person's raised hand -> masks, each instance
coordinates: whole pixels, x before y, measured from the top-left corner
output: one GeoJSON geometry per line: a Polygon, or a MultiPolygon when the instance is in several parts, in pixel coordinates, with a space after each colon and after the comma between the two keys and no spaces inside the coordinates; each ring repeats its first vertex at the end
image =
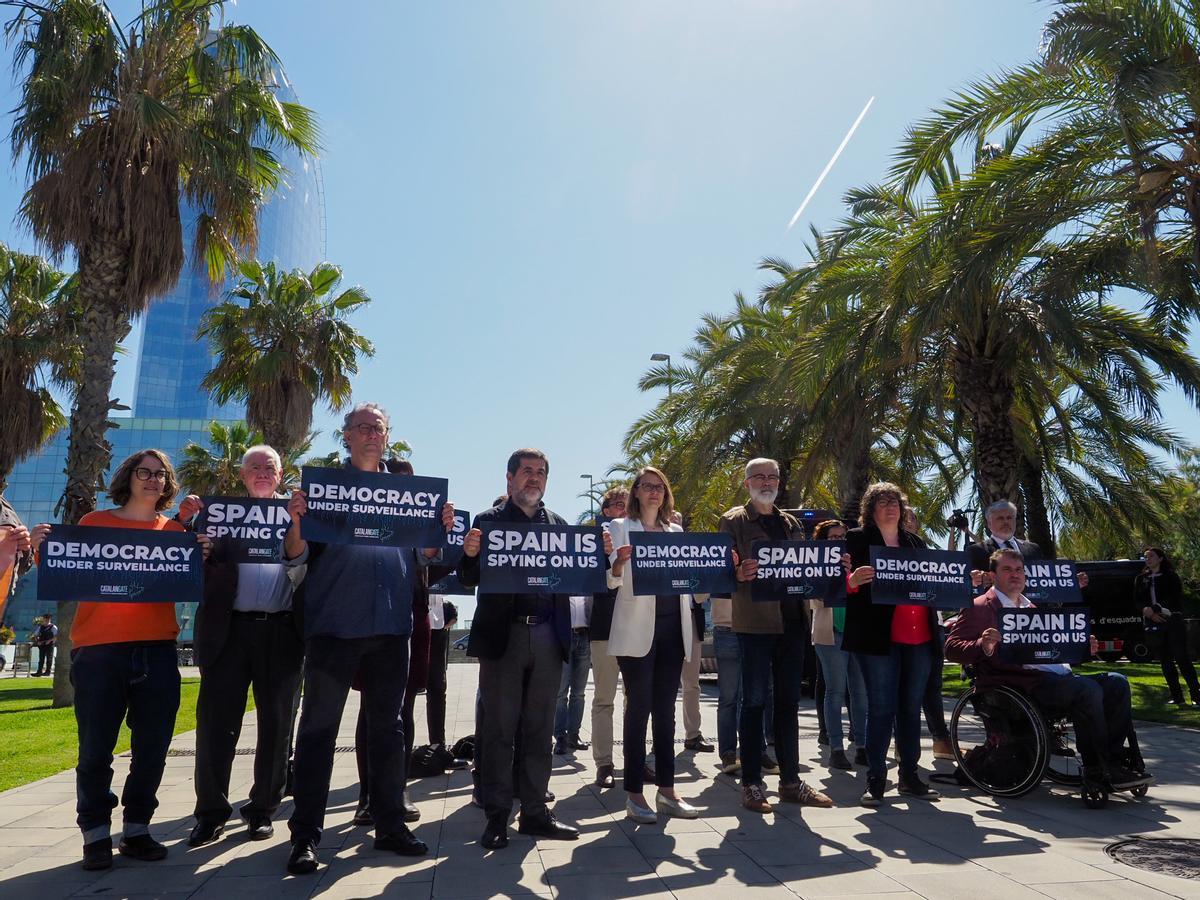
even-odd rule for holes
{"type": "Polygon", "coordinates": [[[455,516],[455,511],[453,503],[447,501],[444,505],[441,519],[443,526],[448,533],[453,531],[456,523],[455,516]]]}
{"type": "Polygon", "coordinates": [[[739,582],[751,582],[756,579],[759,566],[757,559],[749,557],[740,562],[737,566],[736,571],[736,577],[739,582]]]}
{"type": "Polygon", "coordinates": [[[180,521],[185,522],[189,521],[197,515],[203,508],[203,504],[199,496],[192,494],[186,496],[180,504],[177,517],[180,521]]]}
{"type": "Polygon", "coordinates": [[[873,581],[875,574],[874,568],[870,566],[861,566],[852,571],[849,576],[849,585],[856,588],[873,581]]]}
{"type": "Polygon", "coordinates": [[[981,646],[985,655],[989,656],[993,655],[995,648],[999,643],[1001,639],[999,631],[995,628],[988,628],[983,631],[980,637],[981,642],[981,646]]]}
{"type": "Polygon", "coordinates": [[[481,530],[477,528],[471,528],[467,533],[464,539],[463,548],[465,556],[473,558],[479,554],[481,543],[481,530]]]}
{"type": "Polygon", "coordinates": [[[41,523],[34,527],[30,534],[30,550],[37,552],[51,529],[51,524],[47,523],[41,523]]]}
{"type": "Polygon", "coordinates": [[[632,546],[627,544],[615,549],[616,558],[611,567],[611,570],[614,576],[618,576],[622,575],[625,565],[632,558],[632,546]]]}

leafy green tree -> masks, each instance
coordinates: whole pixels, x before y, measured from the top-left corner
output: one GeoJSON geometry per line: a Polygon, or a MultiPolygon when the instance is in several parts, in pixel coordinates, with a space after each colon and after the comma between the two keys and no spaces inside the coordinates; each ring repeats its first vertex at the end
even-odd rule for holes
{"type": "Polygon", "coordinates": [[[66,389],[78,375],[81,354],[80,340],[74,324],[76,280],[56,270],[40,257],[18,253],[0,244],[0,409],[4,409],[4,427],[0,429],[0,492],[15,465],[35,451],[66,424],[66,417],[50,389],[51,385],[66,389]]]}
{"type": "Polygon", "coordinates": [[[311,429],[314,404],[321,399],[333,410],[341,409],[351,397],[351,377],[357,373],[359,356],[373,356],[373,344],[350,325],[347,316],[371,300],[360,286],[336,292],[343,273],[331,263],[321,263],[310,272],[278,272],[274,263],[245,262],[241,265],[242,283],[230,292],[230,299],[205,313],[198,335],[210,339],[218,361],[202,383],[219,402],[238,401],[246,403],[248,423],[264,434],[266,442],[284,452],[296,446],[311,429]]]}
{"type": "MultiPolygon", "coordinates": [[[[129,332],[131,319],[175,284],[185,260],[182,217],[185,199],[195,213],[196,258],[205,260],[210,278],[221,279],[227,262],[257,241],[257,210],[285,172],[273,149],[288,144],[303,153],[315,153],[318,138],[314,117],[304,106],[278,98],[280,60],[252,28],[225,22],[223,0],[166,0],[144,5],[129,23],[121,26],[104,0],[11,0],[17,16],[8,24],[19,94],[10,137],[16,157],[25,159],[29,181],[19,214],[57,259],[71,248],[78,261],[79,332],[84,348],[70,423],[63,520],[72,524],[92,509],[112,452],[106,440],[115,352],[129,332]]],[[[69,636],[74,608],[60,608],[60,665],[56,668],[54,704],[71,703],[69,636]]]]}

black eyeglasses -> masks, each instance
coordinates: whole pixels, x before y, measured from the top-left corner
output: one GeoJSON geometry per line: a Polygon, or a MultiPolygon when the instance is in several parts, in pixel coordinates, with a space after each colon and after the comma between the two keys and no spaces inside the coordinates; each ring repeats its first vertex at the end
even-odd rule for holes
{"type": "Polygon", "coordinates": [[[165,483],[167,479],[167,474],[164,469],[152,470],[146,467],[138,467],[134,469],[134,475],[138,481],[148,481],[152,479],[165,483]]]}
{"type": "Polygon", "coordinates": [[[373,435],[384,436],[387,432],[387,426],[376,424],[361,423],[352,427],[361,435],[365,437],[373,435]]]}

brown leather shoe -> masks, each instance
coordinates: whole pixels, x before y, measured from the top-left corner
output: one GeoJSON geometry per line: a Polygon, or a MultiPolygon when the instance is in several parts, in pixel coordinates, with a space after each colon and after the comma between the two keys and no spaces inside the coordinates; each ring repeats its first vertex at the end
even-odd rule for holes
{"type": "Polygon", "coordinates": [[[827,795],[809,786],[803,780],[792,784],[781,784],[779,790],[781,801],[822,808],[830,808],[834,806],[832,799],[827,795]]]}
{"type": "Polygon", "coordinates": [[[744,785],[742,793],[742,804],[746,809],[763,814],[772,813],[773,808],[767,799],[762,785],[744,785]]]}
{"type": "Polygon", "coordinates": [[[944,740],[937,740],[933,741],[932,755],[935,760],[948,760],[952,761],[956,758],[950,740],[946,739],[944,740]]]}

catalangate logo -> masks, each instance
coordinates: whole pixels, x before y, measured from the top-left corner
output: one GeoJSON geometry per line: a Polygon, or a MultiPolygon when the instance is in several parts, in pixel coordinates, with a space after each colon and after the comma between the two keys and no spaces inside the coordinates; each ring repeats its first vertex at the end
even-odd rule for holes
{"type": "Polygon", "coordinates": [[[527,587],[543,587],[552,589],[561,584],[561,579],[556,576],[529,576],[527,579],[527,587]]]}
{"type": "Polygon", "coordinates": [[[695,591],[699,586],[699,579],[695,577],[684,579],[672,579],[671,586],[674,589],[680,589],[686,591],[695,591]]]}
{"type": "Polygon", "coordinates": [[[109,596],[126,596],[129,592],[129,586],[121,584],[105,584],[99,586],[99,594],[109,596]]]}
{"type": "Polygon", "coordinates": [[[380,540],[382,536],[381,529],[376,528],[354,527],[354,537],[365,539],[380,540]]]}

